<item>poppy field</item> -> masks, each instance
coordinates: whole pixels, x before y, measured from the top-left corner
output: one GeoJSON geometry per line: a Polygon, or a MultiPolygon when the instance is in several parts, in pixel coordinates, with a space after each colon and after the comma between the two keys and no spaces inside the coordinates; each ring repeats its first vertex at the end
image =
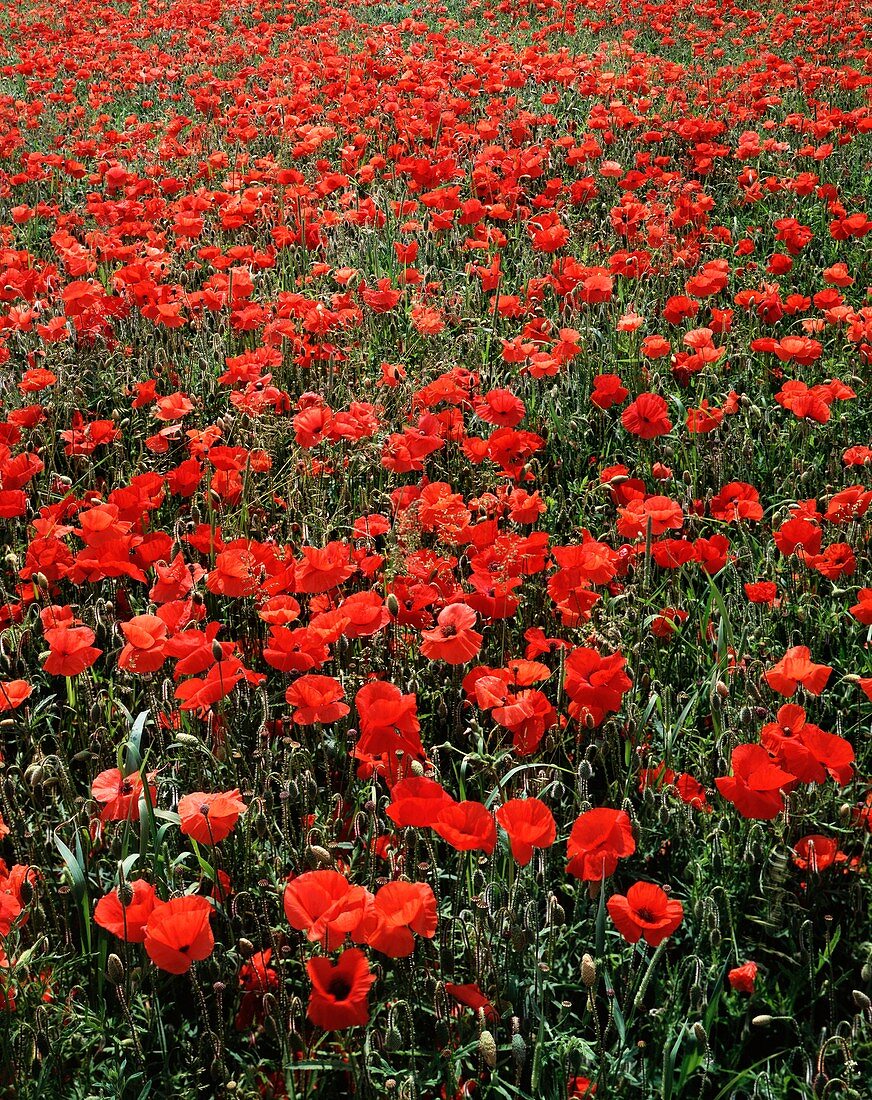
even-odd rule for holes
{"type": "Polygon", "coordinates": [[[0,1097],[488,1100],[824,1100],[872,1095],[872,750],[872,65],[867,6],[855,0],[662,0],[301,0],[28,0],[2,7],[0,53],[0,1097]]]}

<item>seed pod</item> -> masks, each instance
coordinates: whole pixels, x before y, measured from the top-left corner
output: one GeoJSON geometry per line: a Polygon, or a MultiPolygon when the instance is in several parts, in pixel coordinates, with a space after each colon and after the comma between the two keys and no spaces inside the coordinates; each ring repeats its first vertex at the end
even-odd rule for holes
{"type": "Polygon", "coordinates": [[[591,954],[585,953],[582,958],[581,971],[582,982],[585,987],[589,989],[595,985],[597,980],[597,969],[596,964],[591,954]]]}
{"type": "Polygon", "coordinates": [[[120,957],[114,953],[110,953],[107,959],[107,977],[114,985],[118,985],[123,982],[125,972],[123,963],[120,957]]]}
{"type": "Polygon", "coordinates": [[[497,1048],[495,1040],[492,1034],[489,1030],[483,1030],[479,1037],[479,1054],[482,1060],[488,1068],[495,1068],[497,1059],[497,1048]]]}

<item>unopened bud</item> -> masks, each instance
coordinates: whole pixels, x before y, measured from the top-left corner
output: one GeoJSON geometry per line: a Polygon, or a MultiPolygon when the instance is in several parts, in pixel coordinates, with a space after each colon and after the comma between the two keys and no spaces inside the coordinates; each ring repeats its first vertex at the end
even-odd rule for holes
{"type": "Polygon", "coordinates": [[[488,1068],[495,1068],[497,1059],[497,1047],[493,1034],[488,1030],[483,1030],[479,1037],[479,1054],[482,1060],[488,1068]]]}
{"type": "Polygon", "coordinates": [[[237,942],[237,949],[240,955],[244,958],[250,958],[254,951],[254,944],[249,940],[245,938],[240,938],[237,942]]]}
{"type": "Polygon", "coordinates": [[[122,983],[124,979],[125,972],[123,963],[120,957],[114,953],[109,953],[107,960],[107,976],[114,985],[118,985],[122,983]]]}
{"type": "Polygon", "coordinates": [[[773,1017],[767,1014],[761,1014],[753,1018],[751,1022],[753,1026],[760,1028],[766,1028],[771,1024],[773,1017]]]}
{"type": "Polygon", "coordinates": [[[866,994],[859,990],[856,989],[852,991],[852,996],[855,1003],[858,1008],[863,1011],[869,1011],[872,1006],[872,1002],[866,994]]]}
{"type": "Polygon", "coordinates": [[[385,602],[388,611],[394,619],[398,614],[400,609],[400,603],[395,593],[391,592],[387,596],[385,602]]]}
{"type": "Polygon", "coordinates": [[[332,855],[327,849],[319,845],[309,845],[308,852],[309,856],[321,867],[331,867],[334,862],[332,855]]]}
{"type": "Polygon", "coordinates": [[[584,953],[581,964],[581,975],[583,984],[587,989],[591,988],[596,984],[597,978],[597,969],[596,964],[593,958],[589,953],[584,953]]]}

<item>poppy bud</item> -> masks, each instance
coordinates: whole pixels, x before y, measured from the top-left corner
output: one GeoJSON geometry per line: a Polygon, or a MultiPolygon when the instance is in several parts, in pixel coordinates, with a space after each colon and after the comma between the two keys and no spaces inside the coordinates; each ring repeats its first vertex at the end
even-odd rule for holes
{"type": "Polygon", "coordinates": [[[526,1059],[526,1044],[523,1038],[519,1033],[515,1033],[512,1037],[511,1044],[512,1057],[516,1071],[520,1073],[523,1069],[526,1059]]]}
{"type": "Polygon", "coordinates": [[[480,1035],[479,1040],[479,1054],[485,1065],[492,1069],[496,1066],[497,1056],[497,1048],[495,1040],[492,1034],[489,1030],[483,1030],[480,1035]]]}
{"type": "Polygon", "coordinates": [[[859,990],[856,989],[852,991],[852,996],[855,1004],[861,1011],[869,1011],[872,1006],[872,1002],[866,994],[859,990]]]}
{"type": "Polygon", "coordinates": [[[318,845],[309,845],[308,850],[308,854],[318,867],[331,867],[334,862],[332,855],[326,848],[318,845]]]}
{"type": "Polygon", "coordinates": [[[217,662],[220,662],[223,658],[223,652],[221,644],[217,639],[214,639],[211,646],[213,659],[217,662]]]}
{"type": "Polygon", "coordinates": [[[419,777],[424,775],[424,766],[419,760],[413,760],[411,764],[410,771],[413,776],[419,777]]]}
{"type": "Polygon", "coordinates": [[[117,893],[121,906],[127,908],[133,902],[135,894],[133,886],[128,882],[123,882],[119,887],[117,893]]]}
{"type": "Polygon", "coordinates": [[[24,777],[32,789],[36,789],[41,784],[45,774],[43,767],[38,764],[32,764],[25,770],[24,777]]]}
{"type": "Polygon", "coordinates": [[[47,578],[44,573],[38,572],[33,575],[33,579],[38,588],[42,591],[47,591],[49,587],[49,583],[47,578]]]}
{"type": "Polygon", "coordinates": [[[255,818],[255,830],[259,839],[263,840],[268,836],[269,830],[269,824],[266,817],[263,813],[259,813],[255,818]]]}
{"type": "Polygon", "coordinates": [[[123,982],[125,972],[123,963],[120,957],[114,953],[109,953],[107,960],[107,976],[114,985],[118,985],[123,982]]]}
{"type": "Polygon", "coordinates": [[[597,978],[597,971],[596,964],[593,958],[590,954],[586,953],[582,956],[581,971],[582,983],[587,989],[591,988],[596,984],[597,978]]]}
{"type": "Polygon", "coordinates": [[[400,604],[398,599],[394,592],[390,592],[387,596],[385,602],[388,611],[393,618],[395,618],[399,612],[400,604]]]}
{"type": "Polygon", "coordinates": [[[729,688],[727,684],[719,680],[716,685],[716,691],[718,695],[722,698],[727,698],[729,695],[729,688]]]}
{"type": "Polygon", "coordinates": [[[245,938],[240,938],[237,942],[237,949],[240,955],[244,958],[250,958],[254,951],[254,946],[252,942],[245,938]]]}
{"type": "Polygon", "coordinates": [[[773,1017],[767,1014],[761,1014],[753,1018],[751,1022],[754,1027],[765,1028],[771,1024],[773,1017]]]}
{"type": "Polygon", "coordinates": [[[707,1050],[708,1044],[707,1035],[704,1026],[698,1021],[693,1024],[692,1029],[696,1040],[698,1044],[703,1050],[707,1050]]]}

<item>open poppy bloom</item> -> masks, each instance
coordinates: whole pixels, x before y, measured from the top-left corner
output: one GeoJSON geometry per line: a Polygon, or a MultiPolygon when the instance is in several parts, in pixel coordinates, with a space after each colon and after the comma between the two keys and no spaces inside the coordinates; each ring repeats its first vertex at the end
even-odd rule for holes
{"type": "Polygon", "coordinates": [[[371,973],[365,954],[358,948],[350,948],[342,952],[335,964],[325,957],[311,958],[305,967],[313,986],[306,1015],[311,1022],[325,1030],[341,1030],[349,1027],[365,1025],[369,1019],[368,993],[376,977],[371,973]]]}
{"type": "MultiPolygon", "coordinates": [[[[378,890],[363,925],[365,940],[370,946],[392,958],[406,957],[414,951],[414,933],[427,938],[433,938],[437,925],[437,913],[436,900],[431,887],[427,883],[398,881],[387,883],[378,890]]],[[[359,940],[361,929],[354,938],[359,940]]]]}
{"type": "Polygon", "coordinates": [[[296,709],[293,715],[294,722],[299,725],[328,724],[346,716],[351,708],[344,702],[344,693],[340,682],[333,677],[312,674],[299,677],[286,691],[285,696],[287,702],[296,709]]]}
{"type": "Polygon", "coordinates": [[[423,641],[421,647],[422,654],[431,659],[440,659],[451,665],[463,664],[472,659],[480,650],[483,636],[472,628],[476,621],[476,612],[466,604],[455,603],[447,606],[438,614],[436,627],[422,632],[423,641]]]}
{"type": "Polygon", "coordinates": [[[493,816],[482,803],[472,801],[443,803],[436,821],[432,824],[433,829],[457,851],[480,850],[489,855],[493,852],[497,837],[493,816]]]}
{"type": "Polygon", "coordinates": [[[338,871],[324,869],[304,873],[288,882],[285,888],[283,902],[285,914],[292,927],[305,932],[310,942],[320,942],[328,951],[337,948],[349,933],[353,933],[363,920],[371,895],[362,887],[354,886],[338,871]]]}
{"type": "Polygon", "coordinates": [[[118,658],[118,668],[141,674],[155,672],[163,665],[167,655],[164,648],[167,637],[167,627],[161,619],[153,615],[140,615],[120,624],[127,641],[118,658]]]}
{"type": "Polygon", "coordinates": [[[94,920],[100,926],[126,942],[137,943],[144,943],[146,925],[153,911],[163,904],[157,897],[153,885],[142,879],[129,881],[107,894],[98,901],[94,909],[94,920]],[[129,897],[126,903],[122,901],[122,893],[129,897]]]}
{"type": "Polygon", "coordinates": [[[538,798],[510,799],[498,808],[495,815],[498,823],[508,834],[513,857],[520,866],[527,866],[532,858],[534,848],[547,848],[553,844],[556,836],[556,825],[550,809],[538,798]]]}
{"type": "MultiPolygon", "coordinates": [[[[91,787],[91,794],[95,801],[103,804],[101,815],[101,821],[127,820],[138,814],[138,806],[145,790],[141,773],[137,772],[126,775],[116,768],[102,771],[94,780],[91,787]]],[[[156,797],[156,787],[149,782],[149,792],[152,803],[156,797]]],[[[149,777],[149,781],[153,778],[153,772],[149,777]]]]}
{"type": "Polygon", "coordinates": [[[178,811],[181,821],[180,827],[183,834],[190,836],[197,842],[205,845],[218,843],[227,837],[233,829],[240,815],[247,811],[247,806],[241,799],[239,789],[233,791],[212,793],[196,792],[183,796],[178,802],[178,811]]]}
{"type": "Polygon", "coordinates": [[[781,660],[765,673],[766,681],[772,689],[785,696],[793,695],[800,683],[809,694],[817,696],[823,691],[832,672],[831,667],[810,661],[810,649],[804,646],[795,646],[788,649],[781,660]]]}
{"type": "Polygon", "coordinates": [[[154,909],[146,924],[144,939],[145,950],[151,960],[161,969],[176,975],[186,974],[194,962],[201,961],[210,955],[214,946],[214,939],[210,924],[213,905],[204,897],[194,895],[172,899],[154,909]]]}
{"type": "Polygon", "coordinates": [[[30,696],[32,692],[32,684],[22,679],[8,681],[0,681],[0,713],[11,711],[22,705],[30,696]]]}
{"type": "Polygon", "coordinates": [[[636,849],[630,818],[626,812],[607,808],[595,808],[580,815],[573,826],[567,845],[568,862],[566,870],[570,874],[584,881],[598,881],[614,873],[619,859],[631,855],[636,849]]]}
{"type": "Polygon", "coordinates": [[[773,819],[784,807],[783,790],[796,782],[796,777],[775,765],[766,749],[762,745],[745,744],[734,747],[731,757],[733,776],[717,777],[714,782],[722,796],[733,803],[743,817],[764,820],[773,819]]]}
{"type": "Polygon", "coordinates": [[[395,783],[391,791],[391,804],[385,812],[395,824],[402,827],[428,827],[434,824],[443,806],[454,801],[439,783],[423,776],[410,776],[395,783]]]}
{"type": "Polygon", "coordinates": [[[650,882],[637,882],[627,890],[626,896],[617,894],[608,899],[606,906],[612,920],[620,933],[630,943],[635,945],[642,937],[651,947],[656,947],[675,932],[683,918],[683,907],[680,901],[670,898],[662,888],[650,882]]]}

